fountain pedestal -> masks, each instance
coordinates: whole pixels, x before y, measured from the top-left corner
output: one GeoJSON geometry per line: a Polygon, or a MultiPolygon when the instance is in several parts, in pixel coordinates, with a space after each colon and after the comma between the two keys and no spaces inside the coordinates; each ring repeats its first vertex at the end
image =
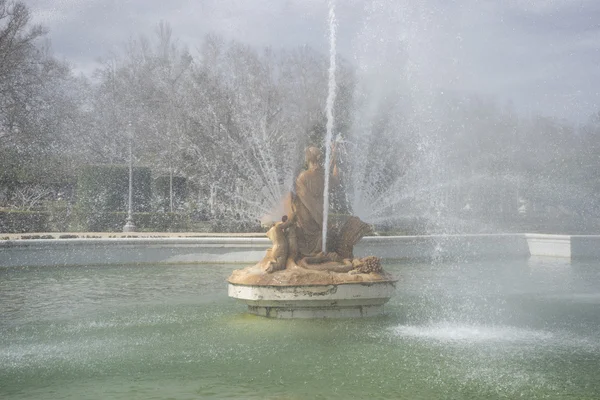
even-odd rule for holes
{"type": "Polygon", "coordinates": [[[345,318],[377,316],[383,314],[383,306],[394,293],[396,280],[390,275],[384,272],[378,273],[344,273],[310,270],[295,266],[272,273],[265,273],[258,265],[234,271],[228,280],[228,295],[246,304],[250,313],[271,318],[345,318]]]}
{"type": "Polygon", "coordinates": [[[395,281],[391,280],[384,281],[347,283],[324,285],[313,284],[272,286],[245,285],[229,283],[228,292],[229,296],[247,304],[249,313],[272,318],[348,318],[377,316],[383,314],[383,305],[390,299],[395,289],[395,281]]]}

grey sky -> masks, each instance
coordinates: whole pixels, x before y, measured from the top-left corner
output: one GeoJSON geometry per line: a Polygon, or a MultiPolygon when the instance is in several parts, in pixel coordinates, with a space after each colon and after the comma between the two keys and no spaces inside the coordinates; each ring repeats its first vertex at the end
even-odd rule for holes
{"type": "MultiPolygon", "coordinates": [[[[337,0],[338,37],[339,51],[346,59],[376,71],[379,66],[389,72],[394,70],[396,53],[405,45],[416,72],[415,78],[427,83],[431,89],[489,95],[501,102],[512,101],[520,112],[537,112],[581,121],[600,109],[600,0],[337,0]]],[[[49,27],[55,54],[70,61],[77,70],[87,73],[93,70],[96,59],[116,50],[128,39],[141,33],[150,34],[160,19],[170,23],[176,36],[193,51],[206,33],[212,32],[257,46],[289,47],[305,43],[327,52],[327,0],[25,0],[33,11],[35,20],[49,27]]]]}

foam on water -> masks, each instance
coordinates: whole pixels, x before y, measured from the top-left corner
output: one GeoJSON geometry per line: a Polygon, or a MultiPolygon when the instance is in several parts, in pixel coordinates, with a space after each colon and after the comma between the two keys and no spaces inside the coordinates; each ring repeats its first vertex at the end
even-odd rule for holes
{"type": "Polygon", "coordinates": [[[564,349],[571,351],[584,351],[593,354],[600,354],[600,343],[595,336],[582,335],[563,330],[549,331],[537,329],[518,328],[510,326],[451,323],[435,323],[427,325],[401,325],[391,328],[392,335],[402,338],[410,338],[425,342],[436,342],[443,344],[466,346],[489,346],[506,344],[513,345],[524,345],[531,348],[564,349]]]}
{"type": "Polygon", "coordinates": [[[562,301],[578,303],[589,304],[600,304],[600,293],[570,293],[566,294],[556,294],[546,295],[545,297],[547,300],[562,301]]]}
{"type": "Polygon", "coordinates": [[[540,330],[534,330],[504,326],[469,325],[465,324],[435,323],[435,324],[420,326],[413,325],[405,326],[403,325],[394,327],[392,330],[397,336],[410,337],[426,340],[432,340],[446,343],[450,342],[465,343],[498,342],[534,342],[538,343],[552,341],[556,336],[552,333],[540,330]]]}

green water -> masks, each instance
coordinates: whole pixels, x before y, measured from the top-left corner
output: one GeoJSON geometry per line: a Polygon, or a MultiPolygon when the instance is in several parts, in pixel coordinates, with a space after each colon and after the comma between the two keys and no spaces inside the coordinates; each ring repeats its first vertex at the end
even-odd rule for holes
{"type": "Polygon", "coordinates": [[[396,296],[387,304],[387,316],[361,320],[270,320],[244,314],[245,306],[227,298],[225,279],[236,266],[219,265],[87,267],[0,269],[0,399],[281,399],[498,399],[600,399],[600,265],[596,263],[573,263],[557,260],[533,259],[529,261],[386,265],[399,279],[396,296]]]}

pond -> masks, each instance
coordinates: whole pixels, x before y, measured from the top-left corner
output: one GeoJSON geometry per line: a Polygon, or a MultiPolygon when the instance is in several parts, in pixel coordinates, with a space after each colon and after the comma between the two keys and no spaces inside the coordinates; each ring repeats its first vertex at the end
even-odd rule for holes
{"type": "Polygon", "coordinates": [[[228,298],[225,279],[239,265],[146,265],[21,268],[0,268],[0,397],[4,399],[168,399],[309,399],[354,398],[387,399],[580,398],[600,398],[600,265],[596,262],[570,262],[559,259],[532,258],[528,260],[386,264],[386,269],[399,278],[396,294],[386,306],[386,316],[368,319],[320,320],[272,320],[245,314],[245,306],[228,298]]]}

